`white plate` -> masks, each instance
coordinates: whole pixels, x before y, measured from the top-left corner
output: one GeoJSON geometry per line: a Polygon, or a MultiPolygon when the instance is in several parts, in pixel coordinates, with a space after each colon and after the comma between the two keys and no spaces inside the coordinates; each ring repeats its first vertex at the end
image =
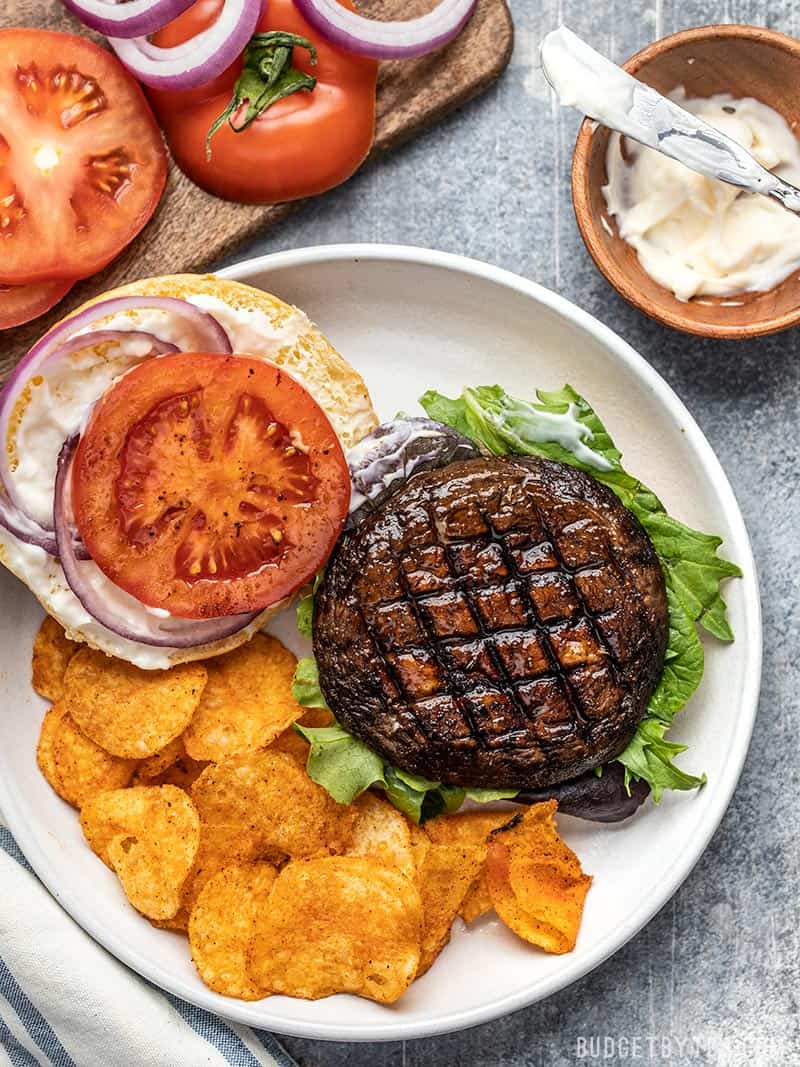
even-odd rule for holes
{"type": "Polygon", "coordinates": [[[668,795],[658,808],[650,803],[628,824],[604,828],[563,817],[561,829],[594,878],[576,950],[566,956],[546,956],[487,918],[469,931],[458,930],[436,965],[391,1008],[343,995],[312,1003],[275,996],[254,1004],[212,994],[195,974],[184,938],[154,929],[128,906],[115,878],[84,845],[75,813],[55,796],[37,771],[34,752],[44,705],[29,689],[29,650],[42,613],[31,595],[4,570],[0,578],[0,807],[31,864],[68,912],[94,937],[127,964],[170,992],[236,1021],[289,1034],[348,1041],[414,1038],[475,1025],[522,1007],[559,990],[605,960],[639,930],[674,893],[703,852],[728,805],[745,756],[755,714],[760,678],[761,636],[758,591],[750,543],[732,490],[706,439],[671,388],[618,336],[565,300],[513,274],[459,257],[412,248],[352,245],[299,250],[241,263],[224,274],[270,290],[305,309],[367,380],[381,417],[417,410],[416,398],[430,386],[456,395],[464,384],[499,383],[521,396],[570,382],[590,399],[623,450],[627,467],[654,488],[676,517],[725,537],[724,552],[742,566],[745,576],[725,589],[737,643],[706,642],[706,672],[699,692],[681,715],[673,736],[691,746],[682,761],[686,769],[708,772],[708,786],[698,793],[668,795]]]}

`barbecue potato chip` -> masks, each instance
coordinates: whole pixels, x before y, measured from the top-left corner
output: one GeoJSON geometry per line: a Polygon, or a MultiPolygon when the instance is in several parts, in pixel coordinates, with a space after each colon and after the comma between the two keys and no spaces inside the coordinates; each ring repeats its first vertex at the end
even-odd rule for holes
{"type": "Polygon", "coordinates": [[[424,974],[429,968],[450,939],[452,925],[466,896],[482,868],[487,850],[481,845],[447,845],[431,844],[426,854],[418,875],[417,881],[423,908],[423,933],[420,959],[417,976],[424,974]]]}
{"type": "Polygon", "coordinates": [[[353,805],[358,814],[354,827],[352,839],[347,849],[347,854],[357,856],[371,856],[394,868],[413,880],[416,870],[408,821],[387,799],[368,791],[357,798],[353,805]]]}
{"type": "Polygon", "coordinates": [[[201,820],[200,842],[194,865],[183,886],[181,906],[177,913],[166,922],[155,924],[176,930],[187,930],[190,914],[206,883],[225,868],[234,865],[246,865],[263,861],[274,867],[285,862],[285,854],[263,846],[258,840],[245,834],[240,835],[237,828],[222,824],[213,826],[203,825],[201,820]]]}
{"type": "Polygon", "coordinates": [[[185,934],[188,932],[189,912],[185,905],[182,903],[174,917],[167,919],[160,920],[147,917],[150,924],[157,928],[185,934]]]}
{"type": "Polygon", "coordinates": [[[289,863],[277,876],[267,906],[258,909],[248,956],[248,972],[255,985],[268,991],[306,999],[317,999],[341,992],[354,993],[385,1004],[394,1002],[412,982],[419,964],[422,927],[422,907],[416,886],[402,874],[371,857],[329,856],[289,863]]]}
{"type": "Polygon", "coordinates": [[[80,731],[61,704],[56,704],[48,712],[43,722],[37,754],[39,766],[51,786],[63,799],[76,808],[80,808],[90,797],[107,790],[124,788],[131,782],[137,762],[109,755],[80,731]]]}
{"type": "Polygon", "coordinates": [[[415,878],[417,878],[426,856],[431,846],[431,841],[424,829],[414,822],[407,820],[411,843],[411,847],[415,871],[415,878]]]}
{"type": "Polygon", "coordinates": [[[303,714],[303,709],[292,697],[291,685],[297,660],[275,637],[257,633],[250,642],[226,654],[207,661],[208,680],[198,707],[184,737],[186,752],[195,759],[218,762],[232,756],[254,751],[267,745],[303,714]]]}
{"type": "Polygon", "coordinates": [[[59,729],[61,720],[65,714],[64,708],[54,704],[47,712],[42,722],[37,748],[37,765],[50,786],[64,799],[61,784],[58,779],[55,763],[53,748],[54,740],[59,729]]]}
{"type": "Polygon", "coordinates": [[[344,851],[351,839],[357,812],[351,807],[337,804],[326,792],[310,780],[295,758],[271,748],[207,766],[191,787],[191,794],[201,819],[200,845],[194,867],[185,885],[181,910],[175,918],[178,924],[187,922],[189,912],[206,882],[226,866],[264,860],[274,864],[282,863],[291,854],[306,856],[329,851],[344,851]]]}
{"type": "MultiPolygon", "coordinates": [[[[492,810],[471,810],[450,815],[438,816],[425,824],[425,829],[429,837],[434,843],[447,844],[479,845],[487,849],[489,833],[512,820],[514,816],[513,812],[492,810]]],[[[488,912],[493,908],[485,876],[485,871],[481,870],[477,875],[475,883],[466,895],[459,912],[460,917],[469,924],[488,912]]]]}
{"type": "Polygon", "coordinates": [[[200,816],[205,834],[221,839],[229,850],[232,842],[251,851],[250,860],[263,855],[270,849],[294,858],[309,857],[320,853],[345,851],[351,840],[358,812],[351,806],[339,804],[321,787],[312,781],[294,758],[287,754],[266,749],[209,765],[192,786],[191,794],[200,816]]]}
{"type": "Polygon", "coordinates": [[[196,761],[184,753],[171,765],[154,777],[144,777],[141,764],[134,778],[134,784],[141,785],[173,785],[188,792],[193,784],[208,764],[196,761]]]}
{"type": "Polygon", "coordinates": [[[258,863],[225,867],[205,883],[192,910],[188,925],[189,940],[192,957],[200,976],[209,988],[224,995],[245,1000],[255,1000],[263,997],[266,993],[251,980],[246,969],[247,954],[257,911],[267,908],[270,892],[277,875],[275,868],[267,863],[258,863]]]}
{"type": "Polygon", "coordinates": [[[181,908],[167,924],[171,929],[187,930],[190,912],[206,882],[224,868],[234,864],[248,864],[262,860],[276,866],[285,862],[287,854],[266,844],[257,829],[244,822],[240,823],[205,821],[201,815],[200,843],[194,865],[184,885],[181,908]]]}
{"type": "Polygon", "coordinates": [[[199,818],[191,800],[185,792],[173,786],[135,787],[101,793],[87,801],[81,810],[80,823],[90,847],[116,873],[131,904],[149,918],[164,920],[174,917],[181,906],[183,885],[192,868],[198,849],[200,833],[199,818]]]}
{"type": "Polygon", "coordinates": [[[205,666],[196,663],[178,665],[167,670],[147,671],[88,647],[77,652],[68,665],[64,680],[64,705],[81,730],[97,744],[113,755],[129,758],[144,758],[160,751],[185,729],[199,702],[207,678],[205,666]]]}
{"type": "Polygon", "coordinates": [[[32,686],[38,694],[54,703],[63,696],[63,679],[68,664],[73,655],[81,646],[67,638],[63,629],[57,621],[48,615],[42,622],[34,642],[32,658],[32,686]]]}
{"type": "Polygon", "coordinates": [[[492,910],[493,906],[486,881],[485,870],[480,870],[475,882],[466,895],[459,910],[459,916],[469,925],[492,910]]]}
{"type": "Polygon", "coordinates": [[[526,812],[491,834],[486,864],[487,882],[493,905],[501,920],[522,938],[550,953],[560,954],[571,951],[575,946],[586,895],[593,879],[583,873],[578,859],[558,835],[554,816],[558,804],[553,800],[534,805],[526,812]]]}
{"type": "Polygon", "coordinates": [[[129,785],[136,769],[136,761],[111,755],[97,745],[82,733],[68,714],[62,713],[53,742],[53,754],[57,778],[61,786],[61,796],[78,809],[91,797],[101,792],[123,788],[129,785]]]}
{"type": "Polygon", "coordinates": [[[182,758],[186,755],[182,734],[171,741],[162,749],[141,761],[138,768],[137,775],[145,784],[150,780],[157,779],[182,758]]]}

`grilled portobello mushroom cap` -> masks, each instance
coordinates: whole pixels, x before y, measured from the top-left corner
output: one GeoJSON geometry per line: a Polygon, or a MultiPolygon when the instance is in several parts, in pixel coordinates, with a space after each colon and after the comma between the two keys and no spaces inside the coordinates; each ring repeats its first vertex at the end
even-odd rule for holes
{"type": "Polygon", "coordinates": [[[569,466],[535,458],[480,458],[457,462],[412,477],[337,544],[316,599],[313,637],[322,690],[339,722],[397,767],[444,783],[463,786],[533,789],[570,779],[619,755],[631,737],[662,671],[667,638],[667,607],[663,574],[652,543],[634,516],[602,484],[569,466]]]}

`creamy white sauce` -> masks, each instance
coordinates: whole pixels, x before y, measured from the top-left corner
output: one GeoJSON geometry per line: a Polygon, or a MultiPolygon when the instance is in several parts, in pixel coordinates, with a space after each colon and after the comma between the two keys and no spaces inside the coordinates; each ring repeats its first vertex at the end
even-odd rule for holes
{"type": "Polygon", "coordinates": [[[560,414],[538,411],[535,418],[530,416],[524,420],[526,436],[535,441],[543,443],[556,441],[580,460],[600,470],[612,470],[612,464],[604,457],[589,447],[585,442],[592,438],[591,430],[579,421],[577,407],[570,403],[566,412],[560,414]]]}
{"type": "Polygon", "coordinates": [[[510,397],[503,405],[507,418],[482,409],[481,417],[485,418],[501,431],[507,432],[510,424],[521,439],[541,443],[558,443],[578,459],[599,470],[612,470],[612,464],[603,456],[589,447],[586,442],[592,438],[591,430],[579,420],[577,407],[571,402],[566,411],[562,413],[542,411],[516,402],[510,397]]]}
{"type": "Polygon", "coordinates": [[[119,377],[150,354],[152,348],[147,341],[128,338],[118,343],[91,344],[91,333],[86,333],[86,348],[67,358],[49,364],[31,382],[20,400],[25,406],[14,433],[14,456],[9,477],[10,489],[21,508],[45,527],[52,527],[54,490],[57,458],[64,441],[83,427],[96,401],[119,377]]]}
{"type": "MultiPolygon", "coordinates": [[[[694,296],[724,296],[771,289],[800,268],[800,218],[770,199],[693,172],[680,163],[612,133],[607,154],[608,183],[603,190],[609,213],[615,218],[621,236],[635,248],[645,272],[685,301],[694,296]]],[[[794,184],[800,184],[800,144],[785,119],[771,108],[752,98],[738,100],[725,93],[702,99],[687,99],[685,91],[679,87],[669,97],[737,141],[768,169],[794,184]]]]}
{"type": "MultiPolygon", "coordinates": [[[[53,366],[32,389],[13,436],[17,460],[12,476],[15,495],[24,508],[41,521],[51,526],[57,456],[65,439],[83,426],[95,402],[116,381],[142,359],[141,345],[128,340],[118,346],[90,346],[61,367],[53,366]]],[[[26,583],[49,612],[58,618],[66,630],[145,669],[169,668],[177,650],[131,642],[109,631],[87,613],[68,585],[59,562],[41,549],[23,543],[0,527],[0,561],[26,583]]],[[[227,331],[234,351],[272,360],[296,345],[312,327],[307,315],[295,308],[277,324],[260,310],[233,308],[212,295],[196,294],[187,299],[213,315],[227,331]]],[[[172,617],[166,610],[148,608],[111,582],[93,562],[80,563],[84,575],[109,604],[122,623],[139,632],[156,631],[159,623],[172,617]]],[[[143,309],[125,312],[95,321],[89,331],[125,329],[152,333],[184,350],[192,350],[192,333],[169,312],[143,309]]],[[[368,397],[363,417],[365,433],[374,428],[368,397]]],[[[358,426],[351,410],[347,416],[350,430],[358,426]]],[[[288,370],[303,380],[291,364],[288,370]]],[[[331,413],[334,428],[338,430],[335,414],[331,413]]]]}

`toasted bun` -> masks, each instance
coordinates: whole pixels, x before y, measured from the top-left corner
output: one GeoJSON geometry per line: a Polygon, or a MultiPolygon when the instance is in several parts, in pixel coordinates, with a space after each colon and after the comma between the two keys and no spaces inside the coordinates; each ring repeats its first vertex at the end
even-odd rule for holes
{"type": "MultiPolygon", "coordinates": [[[[237,282],[206,275],[183,274],[141,280],[98,295],[73,313],[112,297],[140,295],[183,298],[203,293],[237,311],[260,312],[277,331],[286,331],[290,341],[269,355],[271,361],[285,368],[305,386],[327,414],[344,448],[348,449],[373,429],[378,421],[364,380],[343,358],[304,313],[266,292],[237,282]]],[[[137,656],[137,647],[105,636],[105,630],[94,625],[76,630],[59,610],[64,591],[31,588],[45,609],[65,627],[71,639],[84,642],[110,655],[125,658],[141,666],[164,667],[223,654],[244,643],[290,601],[285,600],[266,609],[247,628],[216,643],[171,651],[157,663],[157,650],[141,645],[142,657],[137,656]]],[[[0,551],[0,559],[27,584],[24,568],[14,565],[5,552],[0,551]]]]}

